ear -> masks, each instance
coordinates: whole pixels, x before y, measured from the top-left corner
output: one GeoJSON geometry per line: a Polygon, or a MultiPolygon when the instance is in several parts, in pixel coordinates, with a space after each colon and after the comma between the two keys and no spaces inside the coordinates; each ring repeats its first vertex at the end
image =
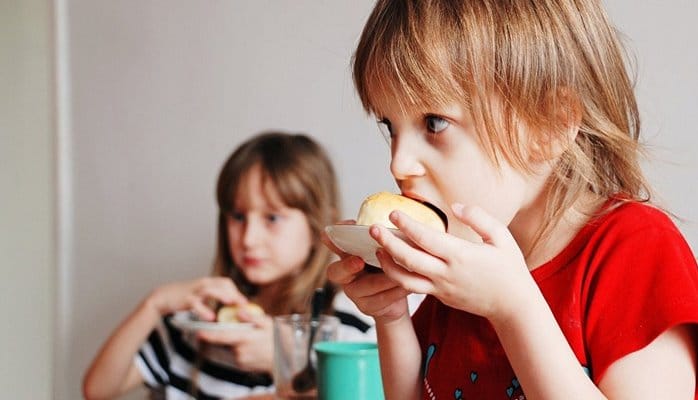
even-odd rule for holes
{"type": "Polygon", "coordinates": [[[548,162],[556,160],[574,143],[580,128],[582,116],[582,106],[578,95],[571,88],[563,87],[552,92],[546,97],[545,108],[545,113],[549,116],[543,127],[536,136],[531,138],[530,147],[530,161],[535,162],[548,162]]]}

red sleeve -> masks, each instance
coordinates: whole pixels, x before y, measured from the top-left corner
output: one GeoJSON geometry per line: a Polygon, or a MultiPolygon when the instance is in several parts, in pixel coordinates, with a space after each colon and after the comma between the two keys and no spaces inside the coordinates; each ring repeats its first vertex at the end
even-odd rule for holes
{"type": "Polygon", "coordinates": [[[587,302],[585,312],[585,339],[594,381],[598,384],[609,366],[622,357],[645,347],[661,334],[671,328],[686,323],[694,324],[698,322],[698,269],[695,258],[685,240],[669,218],[657,210],[644,206],[642,212],[633,214],[630,222],[619,219],[612,223],[595,249],[595,261],[588,271],[590,275],[585,288],[587,302]]]}

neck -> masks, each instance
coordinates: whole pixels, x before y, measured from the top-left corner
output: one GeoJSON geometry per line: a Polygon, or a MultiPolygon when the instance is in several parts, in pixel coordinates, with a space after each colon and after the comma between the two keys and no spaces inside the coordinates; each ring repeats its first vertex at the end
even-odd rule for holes
{"type": "Polygon", "coordinates": [[[258,304],[267,312],[279,306],[275,305],[278,293],[282,290],[282,286],[280,282],[276,281],[259,287],[255,296],[252,300],[258,304]]]}
{"type": "Polygon", "coordinates": [[[569,244],[579,231],[588,221],[592,213],[599,207],[603,200],[590,194],[583,196],[563,212],[558,219],[545,235],[541,237],[541,230],[550,217],[546,213],[546,206],[550,197],[549,190],[543,190],[531,203],[519,210],[509,226],[510,231],[517,242],[525,258],[528,268],[532,270],[549,261],[558,254],[569,244]]]}

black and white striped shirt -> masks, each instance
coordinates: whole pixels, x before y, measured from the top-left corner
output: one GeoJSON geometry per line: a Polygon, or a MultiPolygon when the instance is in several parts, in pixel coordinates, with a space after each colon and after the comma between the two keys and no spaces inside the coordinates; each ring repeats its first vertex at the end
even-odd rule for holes
{"type": "MultiPolygon", "coordinates": [[[[196,373],[197,391],[194,397],[198,399],[220,399],[233,398],[253,394],[269,392],[273,390],[273,383],[270,374],[251,373],[239,370],[229,363],[225,363],[225,357],[217,357],[228,350],[221,348],[213,348],[210,356],[200,361],[200,366],[196,369],[197,357],[196,346],[192,337],[172,324],[171,317],[165,317],[162,324],[153,330],[135,357],[135,362],[146,384],[160,397],[168,400],[191,399],[192,374],[196,373]]],[[[335,314],[340,320],[338,340],[357,341],[375,341],[375,333],[372,319],[358,311],[357,307],[341,292],[335,296],[333,303],[335,314]]]]}

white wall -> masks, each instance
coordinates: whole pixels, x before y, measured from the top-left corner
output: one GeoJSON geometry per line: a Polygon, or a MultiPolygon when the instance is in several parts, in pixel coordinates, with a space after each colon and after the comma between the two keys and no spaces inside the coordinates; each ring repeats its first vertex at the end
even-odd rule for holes
{"type": "Polygon", "coordinates": [[[53,338],[52,333],[55,292],[54,231],[54,196],[53,155],[50,41],[50,10],[48,2],[37,0],[0,1],[0,271],[0,383],[4,398],[50,400],[52,391],[53,338]]]}
{"type": "Polygon", "coordinates": [[[698,37],[698,2],[690,0],[655,1],[609,0],[607,6],[609,13],[626,37],[626,42],[637,58],[638,79],[636,91],[642,118],[642,136],[649,146],[650,156],[645,169],[658,194],[657,200],[681,219],[678,223],[695,252],[698,251],[698,76],[698,49],[695,42],[698,37]]]}
{"type": "MultiPolygon", "coordinates": [[[[213,187],[218,169],[230,150],[249,135],[262,129],[281,128],[312,133],[330,150],[338,170],[345,202],[344,215],[351,217],[365,194],[394,186],[388,174],[388,150],[370,118],[364,115],[354,96],[349,66],[350,56],[373,1],[269,0],[202,1],[166,0],[54,0],[55,16],[50,22],[50,1],[0,1],[0,185],[0,240],[3,274],[0,307],[10,322],[0,330],[3,357],[0,386],[19,398],[43,399],[50,397],[52,349],[56,350],[53,399],[78,399],[81,375],[98,346],[114,326],[152,287],[165,281],[207,274],[213,250],[215,205],[213,187]],[[59,94],[60,130],[51,129],[51,97],[59,94]],[[62,41],[50,36],[53,30],[67,34],[56,58],[51,59],[49,43],[62,41]],[[58,258],[53,250],[55,209],[61,216],[58,258]],[[54,169],[62,169],[59,205],[54,204],[54,169]],[[58,87],[50,87],[50,63],[58,65],[58,87]],[[61,309],[55,329],[51,327],[53,301],[61,309]]],[[[651,1],[609,0],[608,8],[639,58],[638,96],[645,119],[644,132],[653,148],[655,160],[646,166],[666,205],[689,222],[680,225],[694,249],[698,248],[697,175],[698,77],[698,54],[693,43],[698,34],[698,4],[692,0],[651,1]]]]}
{"type": "Polygon", "coordinates": [[[389,151],[372,121],[364,115],[354,97],[348,60],[373,1],[110,1],[76,0],[69,2],[68,14],[71,90],[74,233],[67,324],[68,331],[62,341],[67,366],[56,380],[68,382],[64,398],[76,398],[82,373],[98,347],[119,320],[153,287],[166,281],[208,274],[213,254],[215,222],[214,186],[217,172],[231,150],[250,135],[263,129],[280,128],[307,132],[319,138],[336,161],[347,210],[355,211],[364,195],[382,188],[394,188],[387,167],[389,151]]]}

